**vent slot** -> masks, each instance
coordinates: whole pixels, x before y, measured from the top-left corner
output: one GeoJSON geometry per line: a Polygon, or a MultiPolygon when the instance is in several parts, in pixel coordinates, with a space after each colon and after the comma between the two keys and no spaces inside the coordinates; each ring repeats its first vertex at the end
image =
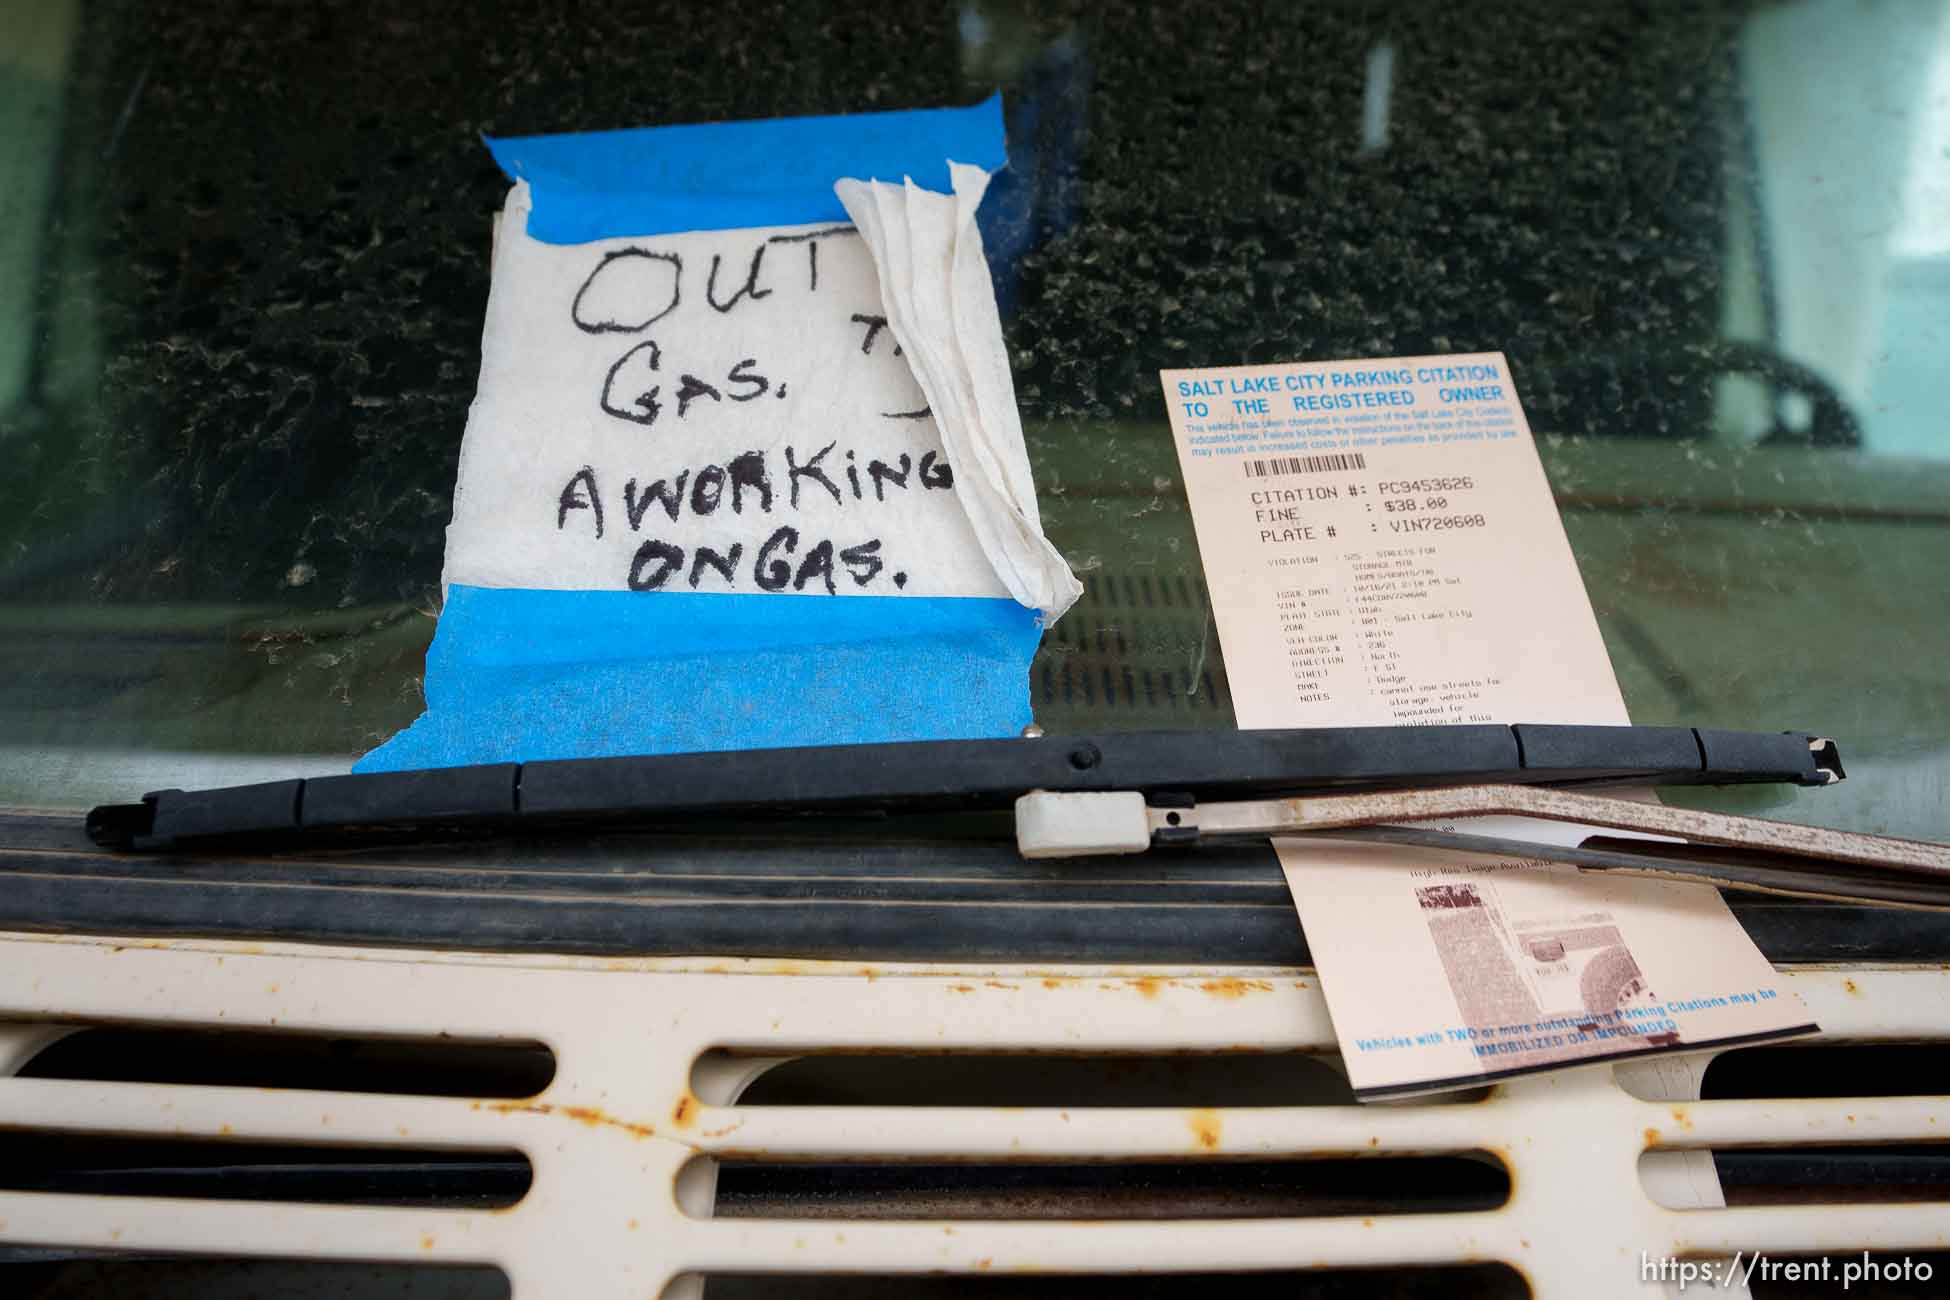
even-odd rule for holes
{"type": "Polygon", "coordinates": [[[72,1258],[58,1262],[5,1263],[8,1293],[26,1300],[101,1300],[102,1296],[147,1300],[256,1300],[261,1297],[301,1300],[512,1300],[507,1277],[495,1267],[322,1262],[291,1260],[72,1258]]]}
{"type": "Polygon", "coordinates": [[[704,1279],[703,1300],[1209,1300],[1216,1295],[1231,1300],[1522,1300],[1532,1294],[1520,1273],[1506,1265],[1492,1263],[1425,1268],[1342,1269],[1282,1272],[1172,1275],[897,1277],[846,1275],[712,1275],[704,1279]]]}
{"type": "Polygon", "coordinates": [[[1715,1151],[1713,1156],[1728,1206],[1820,1204],[1950,1202],[1950,1148],[1918,1144],[1893,1145],[1799,1146],[1715,1151]]]}
{"type": "MultiPolygon", "coordinates": [[[[738,1106],[1017,1107],[1029,1108],[1359,1106],[1335,1056],[1295,1052],[1212,1054],[822,1053],[797,1056],[764,1072],[738,1097],[738,1106]]],[[[693,1090],[707,1096],[705,1077],[732,1068],[744,1057],[716,1051],[700,1059],[693,1075],[693,1090]]],[[[1479,1101],[1491,1091],[1486,1087],[1444,1094],[1426,1104],[1455,1104],[1479,1101]]]]}
{"type": "Polygon", "coordinates": [[[1493,1210],[1507,1204],[1511,1183],[1506,1168],[1485,1152],[1458,1155],[1186,1162],[841,1163],[716,1160],[717,1182],[715,1212],[718,1217],[847,1220],[1123,1220],[1256,1219],[1448,1213],[1493,1210]]]}
{"type": "Polygon", "coordinates": [[[1940,1095],[1950,1086],[1950,1043],[1929,1043],[1781,1046],[1741,1048],[1716,1055],[1705,1070],[1701,1086],[1703,1100],[1868,1097],[1940,1095]]]}
{"type": "Polygon", "coordinates": [[[192,1141],[0,1131],[0,1191],[289,1203],[315,1203],[429,1208],[496,1209],[516,1205],[526,1194],[534,1176],[527,1157],[513,1150],[456,1151],[406,1148],[371,1149],[231,1140],[192,1141]]]}
{"type": "Polygon", "coordinates": [[[557,1069],[552,1051],[538,1042],[490,1042],[450,1039],[361,1038],[300,1033],[107,1026],[81,1029],[43,1049],[17,1072],[20,1077],[93,1081],[270,1088],[291,1090],[482,1098],[522,1098],[538,1094],[550,1084],[557,1069]]]}

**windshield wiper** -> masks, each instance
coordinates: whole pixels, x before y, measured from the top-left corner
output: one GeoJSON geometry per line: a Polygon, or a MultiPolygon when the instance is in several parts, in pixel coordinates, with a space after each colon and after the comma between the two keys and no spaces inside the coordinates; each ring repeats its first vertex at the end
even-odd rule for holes
{"type": "Polygon", "coordinates": [[[1230,838],[1354,839],[1566,863],[1583,871],[1708,883],[1727,888],[1824,900],[1950,910],[1950,846],[1721,813],[1537,785],[1485,784],[1195,804],[1188,800],[1152,805],[1135,793],[1028,793],[1017,802],[1017,845],[1025,858],[1039,859],[1135,853],[1157,845],[1183,845],[1230,838]],[[1454,822],[1509,815],[1625,831],[1629,836],[1588,835],[1574,844],[1478,834],[1453,829],[1454,822]],[[1673,840],[1647,840],[1636,835],[1671,836],[1673,840]]]}
{"type": "Polygon", "coordinates": [[[1830,784],[1844,776],[1834,744],[1802,733],[1752,733],[1677,727],[1612,727],[1522,724],[1233,731],[1152,731],[1068,737],[901,743],[542,761],[297,779],[200,791],[164,790],[144,795],[140,803],[103,805],[87,815],[88,834],[105,849],[152,851],[208,841],[272,838],[297,841],[372,833],[429,833],[468,826],[528,830],[595,823],[649,823],[696,817],[788,816],[809,813],[897,813],[1010,809],[1025,792],[1128,791],[1157,801],[1238,799],[1323,792],[1488,784],[1830,784]]]}
{"type": "Polygon", "coordinates": [[[1516,725],[1119,733],[1082,737],[904,743],[545,761],[299,779],[200,791],[163,790],[88,814],[87,833],[103,848],[147,853],[263,842],[300,847],[372,836],[422,838],[465,830],[522,833],[575,827],[666,825],[689,820],[1014,810],[1019,850],[1033,858],[1082,857],[1225,838],[1306,835],[1373,840],[1561,861],[1586,870],[1700,881],[1728,888],[1925,908],[1950,908],[1950,847],[1591,795],[1575,788],[1614,785],[1832,784],[1845,778],[1836,744],[1802,732],[1754,733],[1699,728],[1516,725]],[[1677,837],[1680,843],[1597,835],[1566,845],[1386,823],[1469,818],[1515,814],[1677,837]]]}

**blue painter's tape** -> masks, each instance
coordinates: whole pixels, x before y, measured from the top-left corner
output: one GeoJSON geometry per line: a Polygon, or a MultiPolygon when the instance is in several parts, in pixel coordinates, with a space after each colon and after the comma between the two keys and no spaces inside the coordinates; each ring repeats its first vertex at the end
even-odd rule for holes
{"type": "Polygon", "coordinates": [[[1000,94],[969,107],[743,121],[525,137],[484,138],[496,161],[510,178],[528,180],[532,201],[527,234],[545,243],[568,244],[607,238],[849,220],[831,188],[842,177],[899,181],[906,177],[931,190],[951,191],[948,161],[974,164],[994,173],[1006,163],[1000,94]]]}
{"type": "Polygon", "coordinates": [[[493,762],[909,740],[991,738],[1017,735],[1031,720],[1026,669],[1042,634],[1039,613],[1004,598],[835,597],[500,589],[451,586],[426,662],[427,711],[413,725],[358,761],[354,771],[370,772],[493,762]]]}

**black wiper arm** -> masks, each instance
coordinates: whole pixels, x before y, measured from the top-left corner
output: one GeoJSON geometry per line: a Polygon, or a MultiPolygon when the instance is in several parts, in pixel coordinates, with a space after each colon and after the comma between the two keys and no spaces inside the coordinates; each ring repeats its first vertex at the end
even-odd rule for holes
{"type": "Polygon", "coordinates": [[[648,822],[699,815],[766,816],[812,812],[888,812],[1005,809],[1027,791],[1137,791],[1151,800],[1220,800],[1315,792],[1471,784],[1831,784],[1844,776],[1834,743],[1803,733],[1755,733],[1696,728],[1520,724],[1234,731],[1149,731],[1088,736],[903,743],[527,762],[290,780],[201,791],[162,790],[137,803],[102,805],[88,813],[87,832],[103,848],[162,851],[178,844],[237,838],[301,839],[369,831],[430,833],[465,825],[525,830],[594,822],[648,822]]]}

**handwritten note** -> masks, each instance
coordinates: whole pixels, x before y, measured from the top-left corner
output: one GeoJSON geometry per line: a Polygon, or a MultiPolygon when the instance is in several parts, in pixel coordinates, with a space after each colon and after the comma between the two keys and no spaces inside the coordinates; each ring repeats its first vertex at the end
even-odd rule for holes
{"type": "Polygon", "coordinates": [[[447,598],[427,661],[425,714],[358,763],[360,772],[548,758],[1015,735],[1031,720],[1026,673],[1043,629],[1081,594],[1064,560],[1043,535],[976,212],[990,174],[1004,159],[999,101],[973,108],[660,128],[490,142],[516,184],[498,221],[478,387],[461,450],[444,576],[447,598]],[[765,707],[762,696],[789,687],[792,708],[765,707]],[[745,163],[765,159],[762,185],[745,163]]]}
{"type": "Polygon", "coordinates": [[[520,236],[527,215],[527,187],[518,185],[502,218],[477,397],[471,414],[449,531],[446,582],[478,586],[821,595],[1008,596],[956,497],[956,478],[927,402],[881,305],[878,272],[860,233],[850,225],[793,226],[548,245],[520,236]]]}

